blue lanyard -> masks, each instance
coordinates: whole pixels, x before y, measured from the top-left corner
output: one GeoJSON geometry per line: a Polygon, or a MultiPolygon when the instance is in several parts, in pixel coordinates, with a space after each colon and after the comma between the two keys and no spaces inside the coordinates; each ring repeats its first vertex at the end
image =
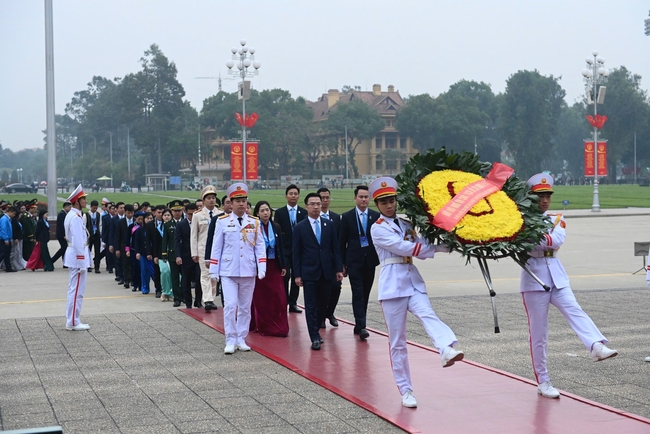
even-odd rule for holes
{"type": "MultiPolygon", "coordinates": [[[[359,216],[358,213],[355,212],[357,225],[358,229],[359,236],[362,236],[362,234],[359,216]]],[[[368,235],[367,234],[367,228],[364,228],[363,235],[364,236],[368,235]]],[[[368,215],[366,215],[366,220],[368,217],[368,215]]]]}

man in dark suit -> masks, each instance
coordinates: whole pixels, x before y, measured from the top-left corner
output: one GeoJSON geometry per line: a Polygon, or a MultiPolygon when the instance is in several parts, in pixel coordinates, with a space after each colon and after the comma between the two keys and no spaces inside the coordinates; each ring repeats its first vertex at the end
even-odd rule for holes
{"type": "Polygon", "coordinates": [[[336,232],[333,224],[329,221],[320,217],[321,203],[320,196],[316,193],[309,193],[304,200],[308,208],[308,217],[295,226],[293,234],[293,267],[295,284],[304,288],[303,294],[305,303],[305,315],[313,350],[320,350],[322,340],[319,333],[319,326],[324,319],[330,290],[334,282],[343,280],[342,265],[336,232]]]}
{"type": "Polygon", "coordinates": [[[342,214],[339,236],[340,248],[343,264],[344,275],[349,277],[352,293],[352,303],[355,320],[354,332],[363,340],[367,339],[369,335],[366,329],[366,316],[369,297],[374,280],[376,267],[380,264],[371,236],[370,227],[381,216],[378,212],[368,208],[369,200],[368,186],[358,186],[355,190],[355,197],[356,207],[342,214]]]}
{"type": "Polygon", "coordinates": [[[182,277],[181,281],[185,304],[188,309],[192,307],[192,283],[195,283],[195,294],[194,307],[201,308],[202,293],[200,279],[200,271],[199,264],[193,261],[191,253],[190,241],[191,225],[192,217],[198,208],[195,203],[188,203],[185,207],[185,213],[186,217],[177,223],[174,235],[174,251],[176,264],[181,266],[181,270],[182,277]]]}
{"type": "MultiPolygon", "coordinates": [[[[335,281],[331,288],[330,295],[328,300],[324,318],[320,324],[320,328],[326,328],[325,319],[329,319],[330,324],[334,327],[338,327],[338,322],[334,314],[337,305],[341,294],[341,281],[335,281]]],[[[321,187],[317,192],[321,199],[321,218],[330,220],[334,226],[338,238],[340,228],[340,215],[334,212],[329,210],[331,199],[331,193],[329,189],[325,187],[321,187]]]]}
{"type": "Polygon", "coordinates": [[[115,213],[115,206],[109,202],[105,204],[105,212],[101,215],[102,225],[102,232],[101,234],[105,249],[106,266],[109,273],[113,273],[115,266],[115,259],[114,254],[109,250],[111,235],[114,230],[113,223],[113,217],[115,213]]]}
{"type": "Polygon", "coordinates": [[[117,260],[121,261],[122,267],[124,288],[129,289],[132,277],[132,259],[126,255],[126,247],[129,246],[130,235],[129,228],[134,222],[134,207],[130,204],[126,204],[124,207],[124,217],[119,220],[116,227],[116,240],[115,253],[117,260]]]}
{"type": "MultiPolygon", "coordinates": [[[[67,241],[65,238],[65,229],[64,224],[66,215],[70,210],[72,206],[70,202],[65,202],[61,211],[58,213],[57,218],[56,237],[60,245],[60,248],[51,259],[53,264],[60,258],[64,255],[68,245],[67,241]]],[[[67,268],[65,264],[63,268],[67,268]]]]}
{"type": "Polygon", "coordinates": [[[94,251],[94,257],[93,261],[95,274],[100,274],[100,262],[104,255],[105,250],[103,250],[101,246],[102,240],[102,232],[104,229],[101,223],[102,221],[98,208],[99,204],[97,200],[92,200],[90,204],[91,205],[90,210],[83,215],[84,224],[89,234],[89,245],[91,252],[94,251]]]}
{"type": "MultiPolygon", "coordinates": [[[[292,268],[292,235],[295,225],[304,220],[307,216],[307,210],[298,206],[297,205],[300,193],[300,189],[296,185],[292,184],[285,189],[285,194],[287,201],[287,205],[279,208],[275,211],[274,221],[280,225],[284,245],[285,261],[288,267],[292,268]]],[[[285,290],[289,307],[289,312],[298,313],[302,312],[297,306],[297,301],[299,294],[299,287],[296,285],[292,269],[288,269],[284,277],[284,282],[285,290]]]]}
{"type": "Polygon", "coordinates": [[[165,206],[163,205],[157,205],[153,210],[154,220],[146,224],[146,241],[147,259],[154,261],[154,274],[153,279],[155,287],[155,297],[160,298],[162,294],[162,289],[160,275],[160,269],[158,263],[162,256],[162,239],[164,231],[162,216],[165,206]]]}
{"type": "Polygon", "coordinates": [[[112,219],[111,232],[109,238],[109,252],[113,254],[115,258],[115,281],[117,281],[118,285],[124,285],[124,275],[121,258],[117,254],[118,247],[120,244],[120,238],[118,232],[119,221],[125,218],[125,204],[122,202],[116,202],[115,207],[116,212],[112,219]]]}

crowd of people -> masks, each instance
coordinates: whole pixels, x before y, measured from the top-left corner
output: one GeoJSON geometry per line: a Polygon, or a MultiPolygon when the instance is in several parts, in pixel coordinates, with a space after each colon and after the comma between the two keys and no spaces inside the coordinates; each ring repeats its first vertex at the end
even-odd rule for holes
{"type": "MultiPolygon", "coordinates": [[[[297,302],[302,289],[311,350],[320,351],[324,343],[319,331],[327,326],[338,327],[335,312],[341,292],[341,281],[347,276],[351,287],[354,322],[353,332],[362,343],[371,336],[366,327],[367,308],[377,265],[382,264],[377,292],[388,330],[391,365],[404,407],[417,408],[410,375],[406,338],[407,311],[418,317],[439,353],[443,368],[463,359],[464,353],[454,348],[458,341],[452,330],[436,316],[427,294],[426,285],[413,263],[413,258],[426,259],[449,250],[444,246],[431,244],[414,231],[410,222],[397,216],[397,182],[388,176],[354,188],[355,207],[340,215],[330,210],[331,192],[326,186],[304,196],[305,208],[299,206],[300,188],[292,184],[285,189],[286,204],[274,210],[266,200],[250,204],[247,184],[234,182],[219,200],[215,187],[207,185],[195,202],[174,200],[164,205],[113,203],[107,199],[90,202],[90,209],[82,214],[87,202],[80,186],[71,194],[57,218],[56,236],[61,246],[52,258],[46,245],[50,235],[46,211],[36,212],[35,202],[29,201],[18,207],[4,205],[4,215],[0,220],[0,261],[8,272],[26,268],[52,271],[57,260],[64,256],[64,267],[71,267],[66,329],[87,330],[89,326],[78,321],[87,273],[101,273],[102,259],[118,285],[146,295],[152,292],[163,301],[173,301],[173,307],[202,308],[208,313],[217,308],[218,296],[224,309],[225,354],[251,350],[245,340],[251,330],[262,335],[285,337],[289,334],[288,314],[303,314],[297,302]],[[372,199],[379,212],[368,207],[372,199]],[[74,252],[67,252],[69,242],[74,252]]],[[[549,304],[558,307],[596,362],[619,354],[605,346],[608,342],[576,301],[557,253],[567,234],[564,217],[547,213],[553,191],[553,178],[546,173],[531,177],[526,186],[539,197],[539,208],[549,221],[549,232],[531,254],[527,266],[551,288],[546,291],[526,273],[522,271],[520,290],[528,319],[531,354],[539,395],[557,399],[561,394],[552,386],[546,366],[549,304]]]]}

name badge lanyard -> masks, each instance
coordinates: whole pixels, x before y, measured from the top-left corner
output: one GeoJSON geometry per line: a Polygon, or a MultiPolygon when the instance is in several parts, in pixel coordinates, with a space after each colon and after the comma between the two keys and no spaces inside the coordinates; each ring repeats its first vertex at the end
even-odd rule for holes
{"type": "Polygon", "coordinates": [[[361,225],[359,220],[359,216],[357,213],[356,217],[357,216],[356,220],[358,229],[360,244],[361,247],[367,247],[369,246],[369,242],[365,232],[366,228],[362,229],[362,225],[361,225]]]}
{"type": "Polygon", "coordinates": [[[265,242],[266,245],[269,252],[267,258],[270,259],[275,259],[275,245],[271,246],[270,243],[270,238],[268,234],[268,226],[272,223],[269,221],[268,225],[263,228],[264,230],[262,231],[265,242]]]}

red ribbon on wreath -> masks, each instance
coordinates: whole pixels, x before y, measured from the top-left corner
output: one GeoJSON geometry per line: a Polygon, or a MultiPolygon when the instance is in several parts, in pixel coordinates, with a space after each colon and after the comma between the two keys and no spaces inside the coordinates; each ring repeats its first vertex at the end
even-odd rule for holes
{"type": "Polygon", "coordinates": [[[594,115],[596,116],[587,115],[586,117],[590,124],[596,128],[598,129],[602,129],[602,128],[607,120],[608,120],[607,116],[603,115],[594,115]]]}

